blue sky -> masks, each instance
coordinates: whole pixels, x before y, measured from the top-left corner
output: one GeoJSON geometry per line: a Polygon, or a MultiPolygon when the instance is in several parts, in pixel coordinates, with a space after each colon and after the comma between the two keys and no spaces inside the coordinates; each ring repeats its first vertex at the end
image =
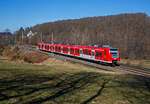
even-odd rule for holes
{"type": "Polygon", "coordinates": [[[22,27],[34,26],[34,25],[43,23],[66,19],[77,19],[85,17],[104,16],[125,13],[137,13],[141,12],[146,13],[149,17],[150,15],[150,0],[0,0],[0,31],[4,31],[7,28],[11,30],[13,32],[22,27]]]}

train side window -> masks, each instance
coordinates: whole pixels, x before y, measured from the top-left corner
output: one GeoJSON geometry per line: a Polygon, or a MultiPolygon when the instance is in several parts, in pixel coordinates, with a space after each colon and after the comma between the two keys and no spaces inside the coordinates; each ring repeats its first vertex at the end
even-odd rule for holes
{"type": "Polygon", "coordinates": [[[96,52],[96,56],[98,57],[98,52],[96,52]]]}
{"type": "Polygon", "coordinates": [[[83,49],[83,54],[85,54],[85,51],[83,49]]]}
{"type": "Polygon", "coordinates": [[[75,49],[75,53],[78,53],[78,51],[79,50],[75,49]]]}
{"type": "Polygon", "coordinates": [[[71,52],[74,53],[74,49],[71,49],[71,52]]]}
{"type": "Polygon", "coordinates": [[[78,55],[79,54],[79,50],[77,50],[78,55]]]}
{"type": "Polygon", "coordinates": [[[89,51],[89,55],[91,56],[91,51],[89,51]]]}
{"type": "Polygon", "coordinates": [[[102,57],[102,53],[100,51],[99,53],[99,57],[102,57]]]}
{"type": "Polygon", "coordinates": [[[93,57],[95,55],[93,51],[92,54],[93,57]]]}

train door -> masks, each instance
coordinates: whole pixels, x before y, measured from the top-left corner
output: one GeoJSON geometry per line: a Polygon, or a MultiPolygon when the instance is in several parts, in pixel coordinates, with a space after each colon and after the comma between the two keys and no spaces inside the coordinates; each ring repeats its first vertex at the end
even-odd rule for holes
{"type": "Polygon", "coordinates": [[[91,49],[88,49],[87,52],[87,56],[90,60],[91,58],[91,49]]]}
{"type": "Polygon", "coordinates": [[[95,57],[95,50],[91,50],[91,59],[93,59],[94,61],[95,57]]]}
{"type": "Polygon", "coordinates": [[[103,56],[104,61],[107,61],[107,50],[105,48],[103,56]]]}
{"type": "Polygon", "coordinates": [[[50,51],[50,45],[47,45],[47,50],[50,51]]]}
{"type": "Polygon", "coordinates": [[[65,54],[65,48],[67,47],[63,47],[62,53],[65,54]]]}
{"type": "Polygon", "coordinates": [[[82,49],[82,54],[83,52],[82,56],[85,58],[87,58],[86,51],[86,49],[82,49]]]}
{"type": "Polygon", "coordinates": [[[52,52],[55,52],[55,46],[53,44],[52,48],[52,52]]]}
{"type": "Polygon", "coordinates": [[[48,45],[45,45],[45,50],[48,51],[48,45]]]}
{"type": "Polygon", "coordinates": [[[82,58],[83,54],[83,50],[84,49],[80,48],[80,55],[82,58]]]}

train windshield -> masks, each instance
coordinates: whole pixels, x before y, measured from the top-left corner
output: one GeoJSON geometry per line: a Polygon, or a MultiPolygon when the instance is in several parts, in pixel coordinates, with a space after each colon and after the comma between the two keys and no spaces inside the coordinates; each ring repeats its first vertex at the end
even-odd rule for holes
{"type": "Polygon", "coordinates": [[[113,59],[114,58],[118,58],[119,54],[118,56],[118,49],[114,48],[111,48],[110,51],[113,59]]]}

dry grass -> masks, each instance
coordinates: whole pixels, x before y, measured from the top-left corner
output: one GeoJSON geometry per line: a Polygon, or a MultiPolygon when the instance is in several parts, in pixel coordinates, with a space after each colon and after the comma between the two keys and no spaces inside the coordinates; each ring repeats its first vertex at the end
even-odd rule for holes
{"type": "Polygon", "coordinates": [[[129,65],[142,67],[147,68],[149,68],[150,70],[150,60],[137,60],[125,59],[121,59],[120,63],[129,65]]]}
{"type": "Polygon", "coordinates": [[[29,52],[25,54],[24,59],[24,61],[31,63],[40,63],[47,59],[48,59],[49,56],[41,53],[39,52],[33,51],[29,51],[29,52]]]}
{"type": "Polygon", "coordinates": [[[53,67],[58,66],[63,67],[61,66],[69,68],[73,70],[74,69],[75,70],[79,70],[79,72],[81,68],[83,71],[90,72],[88,71],[92,72],[96,72],[108,74],[124,74],[120,72],[114,72],[101,70],[97,68],[94,68],[90,67],[80,64],[76,63],[74,64],[70,62],[66,61],[64,61],[54,58],[48,58],[48,59],[40,63],[35,63],[35,65],[41,65],[52,66],[53,67]]]}

